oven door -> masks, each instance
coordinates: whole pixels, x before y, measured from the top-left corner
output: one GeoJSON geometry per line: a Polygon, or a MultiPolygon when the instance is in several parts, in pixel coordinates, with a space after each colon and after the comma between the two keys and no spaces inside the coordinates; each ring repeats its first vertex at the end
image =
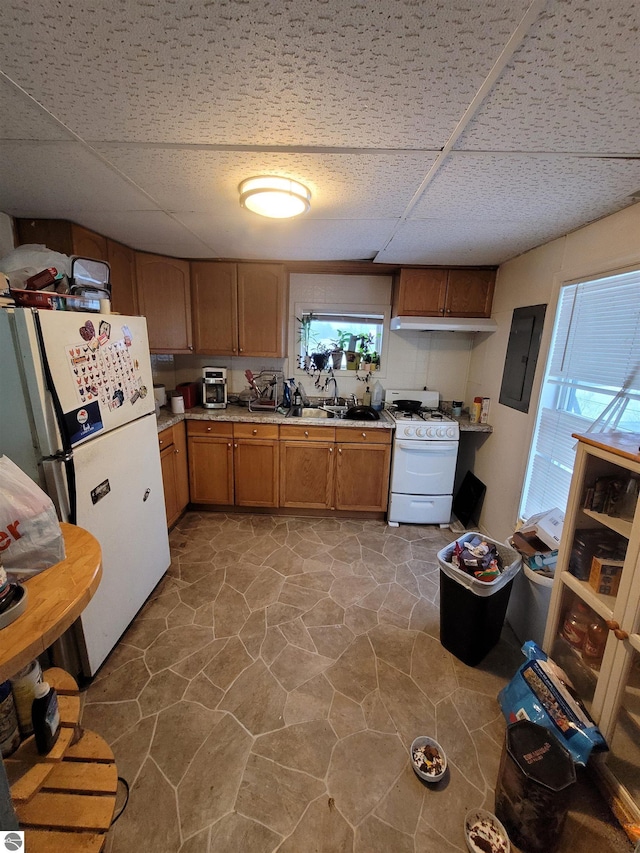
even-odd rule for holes
{"type": "Polygon", "coordinates": [[[458,441],[441,441],[397,440],[394,445],[391,485],[391,492],[413,495],[452,495],[458,449],[458,441]]]}

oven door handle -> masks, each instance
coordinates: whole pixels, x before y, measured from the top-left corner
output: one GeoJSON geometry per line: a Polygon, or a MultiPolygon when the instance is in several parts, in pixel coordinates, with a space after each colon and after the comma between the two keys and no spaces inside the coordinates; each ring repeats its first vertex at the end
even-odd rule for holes
{"type": "Polygon", "coordinates": [[[394,446],[397,449],[434,455],[456,454],[458,450],[458,442],[454,441],[439,441],[425,440],[427,441],[415,440],[405,441],[396,439],[394,446]]]}

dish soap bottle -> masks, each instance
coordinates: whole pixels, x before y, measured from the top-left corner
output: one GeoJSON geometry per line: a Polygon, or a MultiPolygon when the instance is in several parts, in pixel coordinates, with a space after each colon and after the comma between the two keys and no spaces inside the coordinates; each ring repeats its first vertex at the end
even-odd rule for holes
{"type": "Polygon", "coordinates": [[[371,406],[371,392],[369,386],[367,384],[365,392],[363,393],[362,404],[366,406],[371,406]]]}
{"type": "Polygon", "coordinates": [[[32,707],[32,721],[37,749],[40,754],[48,753],[56,742],[59,735],[61,723],[56,690],[44,681],[36,685],[34,689],[34,699],[32,707]]]}
{"type": "Polygon", "coordinates": [[[382,410],[383,406],[383,398],[384,390],[382,386],[377,379],[371,392],[371,405],[374,410],[378,411],[382,410]]]}

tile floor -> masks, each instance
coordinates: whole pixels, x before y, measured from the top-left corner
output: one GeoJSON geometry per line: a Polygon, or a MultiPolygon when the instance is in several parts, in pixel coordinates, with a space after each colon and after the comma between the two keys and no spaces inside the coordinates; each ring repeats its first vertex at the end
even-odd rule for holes
{"type": "MultiPolygon", "coordinates": [[[[402,526],[393,530],[382,522],[188,513],[171,533],[172,566],[86,693],[83,723],[104,736],[113,747],[120,772],[132,786],[127,808],[109,834],[106,849],[110,853],[149,850],[171,853],[308,853],[446,853],[466,850],[462,829],[464,812],[475,806],[492,807],[505,726],[495,696],[522,660],[510,630],[480,666],[468,668],[440,646],[436,551],[455,537],[437,527],[402,526]],[[410,769],[407,747],[422,732],[436,737],[448,753],[449,771],[438,785],[423,784],[410,769]]],[[[584,780],[579,786],[559,850],[575,853],[621,853],[632,848],[584,780]]]]}

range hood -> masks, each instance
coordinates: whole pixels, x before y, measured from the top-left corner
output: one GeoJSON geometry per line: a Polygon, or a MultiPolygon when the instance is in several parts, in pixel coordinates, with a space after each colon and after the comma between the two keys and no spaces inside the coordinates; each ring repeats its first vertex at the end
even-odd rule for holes
{"type": "Polygon", "coordinates": [[[497,328],[497,322],[491,318],[470,318],[436,317],[395,316],[390,319],[390,329],[394,331],[437,331],[470,332],[494,332],[497,328]]]}

